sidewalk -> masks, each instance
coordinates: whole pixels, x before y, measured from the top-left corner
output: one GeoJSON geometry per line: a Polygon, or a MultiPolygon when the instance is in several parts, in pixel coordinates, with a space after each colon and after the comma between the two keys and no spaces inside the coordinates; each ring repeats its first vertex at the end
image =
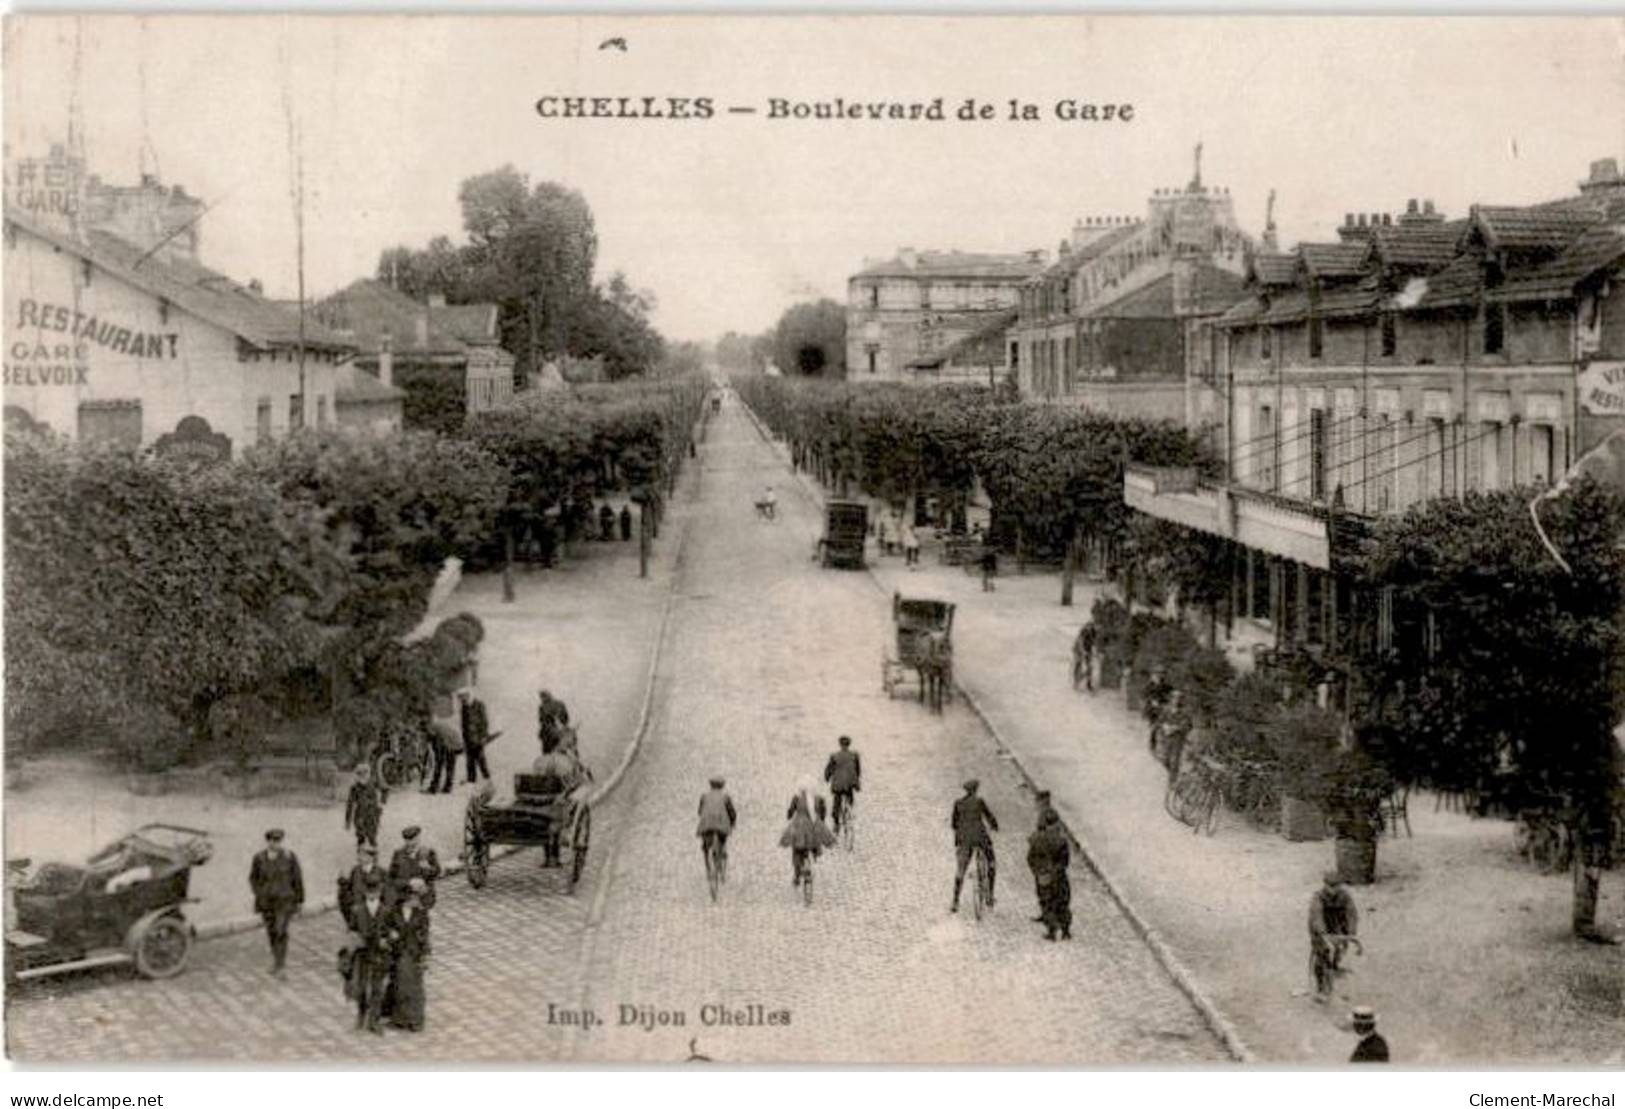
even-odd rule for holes
{"type": "MultiPolygon", "coordinates": [[[[1212,837],[1195,835],[1162,809],[1166,775],[1147,750],[1145,725],[1117,692],[1075,693],[1070,686],[1070,642],[1104,586],[1078,580],[1072,608],[1062,608],[1058,573],[999,577],[995,593],[982,593],[979,576],[939,563],[937,546],[927,541],[918,571],[907,571],[900,556],[868,555],[875,577],[888,590],[955,601],[955,676],[1029,777],[1053,792],[1055,805],[1096,866],[1169,948],[1259,1061],[1324,1065],[1346,1061],[1355,1039],[1346,1029],[1347,1012],[1356,1003],[1374,1006],[1398,1063],[1592,1064],[1625,1062],[1625,947],[1599,948],[1569,938],[1569,877],[1540,874],[1515,857],[1511,824],[1434,811],[1433,797],[1413,794],[1409,808],[1414,837],[1385,836],[1379,847],[1377,884],[1354,890],[1366,949],[1328,1007],[1311,1000],[1306,919],[1310,895],[1334,860],[1332,842],[1296,844],[1255,830],[1229,813],[1212,837]]],[[[1617,870],[1605,877],[1599,920],[1616,926],[1625,921],[1625,882],[1617,870]]],[[[1029,814],[1011,814],[1005,826],[1021,831],[1029,814]]]]}
{"type": "MultiPolygon", "coordinates": [[[[515,572],[516,601],[504,604],[499,573],[466,577],[440,616],[470,611],[484,623],[477,692],[487,703],[492,730],[504,733],[486,752],[499,803],[511,796],[512,774],[528,767],[537,754],[535,715],[538,690],[546,688],[565,701],[579,732],[582,754],[601,784],[615,771],[638,727],[651,665],[673,579],[678,541],[692,504],[699,466],[687,466],[653,549],[648,579],[639,579],[637,541],[572,543],[569,556],[553,569],[515,572]]],[[[267,827],[285,827],[288,845],[301,859],[309,910],[334,898],[337,877],[355,863],[355,836],[343,829],[343,794],[350,780],[341,773],[338,799],[326,804],[273,797],[244,801],[205,791],[142,797],[129,792],[122,775],[93,757],[55,756],[29,762],[25,787],[6,792],[4,809],[5,856],[74,862],[142,823],[165,822],[209,830],[215,850],[211,861],[193,872],[189,918],[206,931],[252,915],[247,869],[267,827]]],[[[418,823],[444,866],[456,862],[462,847],[462,821],[469,790],[462,761],[452,794],[429,796],[414,789],[391,792],[380,828],[380,853],[386,865],[406,826],[418,823]]]]}

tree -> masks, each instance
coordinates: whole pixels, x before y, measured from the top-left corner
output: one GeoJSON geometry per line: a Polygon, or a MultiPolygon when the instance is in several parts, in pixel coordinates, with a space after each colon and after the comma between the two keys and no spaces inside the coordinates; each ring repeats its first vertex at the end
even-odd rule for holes
{"type": "Polygon", "coordinates": [[[664,356],[665,342],[648,321],[648,315],[655,307],[655,297],[648,291],[633,288],[623,272],[616,271],[607,282],[595,288],[570,312],[568,342],[570,352],[585,357],[603,357],[608,378],[612,381],[640,375],[652,370],[664,356]]]}
{"type": "Polygon", "coordinates": [[[434,294],[444,295],[449,303],[463,303],[478,299],[472,292],[476,279],[468,249],[453,245],[448,237],[443,235],[432,238],[425,250],[414,250],[405,246],[397,246],[384,250],[377,268],[377,279],[390,285],[421,303],[434,294]]]}
{"type": "Polygon", "coordinates": [[[845,372],[846,321],[844,308],[832,299],[826,299],[795,305],[782,314],[771,334],[771,355],[773,361],[786,376],[844,378],[845,372]]]}

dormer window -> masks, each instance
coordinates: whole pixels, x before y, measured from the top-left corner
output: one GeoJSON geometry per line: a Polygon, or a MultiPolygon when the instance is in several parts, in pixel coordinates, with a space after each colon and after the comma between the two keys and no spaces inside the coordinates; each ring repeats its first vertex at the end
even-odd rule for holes
{"type": "Polygon", "coordinates": [[[1381,354],[1385,357],[1391,357],[1395,355],[1397,350],[1397,319],[1394,312],[1389,311],[1382,313],[1380,321],[1380,330],[1381,354]]]}
{"type": "Polygon", "coordinates": [[[1323,353],[1323,320],[1317,311],[1311,310],[1308,320],[1308,334],[1309,356],[1313,358],[1321,358],[1323,353]]]}
{"type": "Polygon", "coordinates": [[[1506,311],[1505,303],[1493,302],[1485,305],[1484,338],[1484,349],[1486,354],[1503,353],[1505,341],[1506,311]]]}

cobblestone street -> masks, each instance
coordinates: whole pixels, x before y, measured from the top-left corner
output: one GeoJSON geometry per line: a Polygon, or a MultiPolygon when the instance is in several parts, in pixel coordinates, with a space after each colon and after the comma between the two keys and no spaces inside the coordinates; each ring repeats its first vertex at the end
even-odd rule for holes
{"type": "Polygon", "coordinates": [[[681,1061],[691,1048],[724,1062],[1178,1063],[1224,1059],[1223,1049],[1088,871],[1074,866],[1074,942],[1044,943],[1024,857],[1035,808],[963,702],[935,717],[909,695],[889,701],[880,688],[880,658],[892,631],[887,598],[867,574],[820,570],[809,558],[820,520],[737,408],[728,408],[702,448],[703,499],[688,508],[678,568],[677,595],[645,747],[618,791],[595,814],[594,856],[574,898],[531,851],[494,863],[489,887],[473,893],[459,877],[444,881],[435,914],[428,1029],[419,1036],[355,1034],[333,967],[342,927],[333,914],[298,922],[287,979],[267,976],[264,937],[251,933],[202,944],[188,973],[168,983],[138,982],[112,971],[48,981],[21,989],[8,1010],[9,1049],[18,1059],[114,1061],[147,1059],[681,1061]],[[866,768],[855,851],[825,853],[809,908],[791,888],[788,853],[777,846],[788,798],[799,778],[816,777],[840,733],[852,734],[866,768]],[[953,863],[948,811],[963,779],[974,775],[998,818],[999,908],[989,919],[948,915],[953,863]],[[709,902],[694,831],[694,805],[710,774],[724,774],[741,813],[720,903],[709,902]],[[780,485],[780,519],[756,520],[750,502],[770,477],[780,485]],[[600,1027],[548,1022],[564,1012],[596,1014],[600,1027]]]}

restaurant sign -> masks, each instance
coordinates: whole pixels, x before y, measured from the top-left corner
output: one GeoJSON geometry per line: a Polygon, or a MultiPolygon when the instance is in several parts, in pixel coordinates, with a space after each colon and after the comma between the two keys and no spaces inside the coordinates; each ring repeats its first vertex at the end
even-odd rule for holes
{"type": "Polygon", "coordinates": [[[1592,361],[1578,376],[1577,385],[1580,401],[1586,413],[1593,415],[1625,416],[1625,361],[1592,361]]]}

